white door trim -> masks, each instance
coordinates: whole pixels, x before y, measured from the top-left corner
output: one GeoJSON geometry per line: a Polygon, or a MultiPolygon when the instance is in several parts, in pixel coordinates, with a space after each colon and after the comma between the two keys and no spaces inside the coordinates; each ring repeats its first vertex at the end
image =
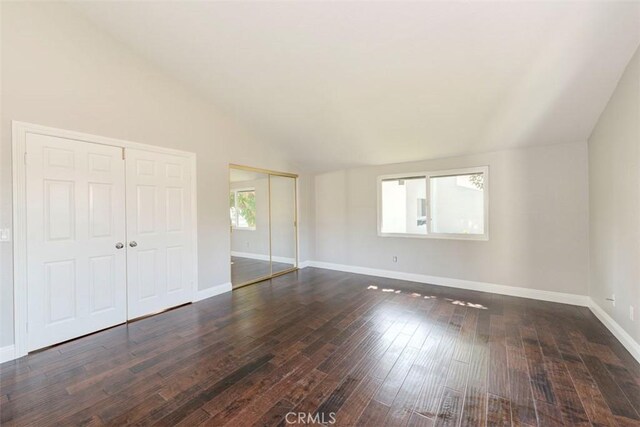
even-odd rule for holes
{"type": "Polygon", "coordinates": [[[131,148],[186,157],[190,160],[193,172],[192,187],[192,194],[193,253],[194,283],[193,295],[194,299],[198,289],[197,222],[197,191],[196,168],[196,154],[189,152],[89,134],[22,122],[13,120],[12,125],[12,187],[13,195],[12,199],[13,211],[13,258],[14,322],[15,359],[27,354],[28,332],[27,328],[28,310],[27,280],[26,187],[26,137],[28,133],[45,135],[98,144],[120,147],[124,149],[131,148]]]}

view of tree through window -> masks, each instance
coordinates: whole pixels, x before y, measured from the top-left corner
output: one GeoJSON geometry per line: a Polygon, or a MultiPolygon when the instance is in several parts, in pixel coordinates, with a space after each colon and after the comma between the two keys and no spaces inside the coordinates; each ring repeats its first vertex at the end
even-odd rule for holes
{"type": "Polygon", "coordinates": [[[484,225],[485,221],[484,214],[484,173],[478,173],[447,176],[430,176],[430,204],[431,232],[446,234],[471,234],[480,235],[484,234],[484,225]]]}
{"type": "Polygon", "coordinates": [[[468,175],[469,179],[469,180],[477,189],[482,190],[484,187],[484,174],[480,173],[468,175]]]}
{"type": "Polygon", "coordinates": [[[256,206],[255,189],[250,189],[248,190],[234,190],[230,192],[230,215],[233,228],[242,228],[255,229],[256,223],[256,206]]]}

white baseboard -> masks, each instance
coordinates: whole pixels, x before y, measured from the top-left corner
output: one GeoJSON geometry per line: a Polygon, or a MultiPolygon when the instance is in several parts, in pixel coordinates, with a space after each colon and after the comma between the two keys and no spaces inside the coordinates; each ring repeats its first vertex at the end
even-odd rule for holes
{"type": "Polygon", "coordinates": [[[640,343],[634,340],[632,336],[628,333],[603,309],[596,303],[593,299],[589,298],[589,308],[593,313],[605,326],[622,344],[639,363],[640,361],[640,343]]]}
{"type": "Polygon", "coordinates": [[[10,345],[8,346],[0,347],[0,363],[3,363],[15,359],[15,347],[14,345],[10,345]]]}
{"type": "Polygon", "coordinates": [[[303,261],[299,263],[298,268],[301,269],[305,268],[310,266],[310,262],[312,261],[303,261]]]}
{"type": "MultiPolygon", "coordinates": [[[[231,251],[231,255],[233,256],[245,258],[261,260],[265,261],[269,261],[270,259],[269,255],[243,252],[231,251]]],[[[290,264],[295,264],[295,258],[284,257],[276,256],[271,257],[273,262],[285,263],[290,264]]]]}
{"type": "Polygon", "coordinates": [[[505,295],[528,298],[546,301],[589,307],[589,297],[582,295],[572,294],[502,285],[497,284],[442,277],[388,270],[376,269],[364,267],[330,263],[315,261],[309,261],[307,266],[353,273],[429,284],[505,295]]]}
{"type": "Polygon", "coordinates": [[[200,301],[217,295],[228,292],[232,291],[232,286],[231,281],[223,284],[218,285],[205,289],[197,291],[194,303],[195,302],[200,301]]]}

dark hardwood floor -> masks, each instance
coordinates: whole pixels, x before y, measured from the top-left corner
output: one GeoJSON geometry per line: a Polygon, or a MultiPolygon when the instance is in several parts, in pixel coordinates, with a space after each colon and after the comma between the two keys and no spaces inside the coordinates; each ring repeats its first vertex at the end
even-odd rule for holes
{"type": "Polygon", "coordinates": [[[85,337],[0,366],[0,424],[5,425],[227,425],[287,425],[287,421],[321,421],[342,426],[429,426],[524,425],[556,426],[603,425],[640,426],[640,366],[586,308],[309,268],[165,313],[85,337]]]}
{"type": "Polygon", "coordinates": [[[294,264],[289,264],[277,262],[273,262],[271,267],[269,261],[259,260],[250,258],[231,256],[231,281],[234,286],[240,285],[262,277],[269,276],[271,275],[271,268],[273,268],[273,274],[294,268],[294,264]]]}

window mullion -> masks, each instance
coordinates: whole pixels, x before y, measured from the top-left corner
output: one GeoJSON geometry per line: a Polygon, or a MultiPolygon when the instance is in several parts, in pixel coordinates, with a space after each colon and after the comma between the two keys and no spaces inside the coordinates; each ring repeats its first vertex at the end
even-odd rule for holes
{"type": "Polygon", "coordinates": [[[234,192],[234,203],[235,207],[234,212],[236,223],[236,228],[239,228],[239,211],[237,201],[238,203],[238,192],[236,189],[234,192]]]}
{"type": "Polygon", "coordinates": [[[426,198],[427,209],[426,210],[426,235],[432,234],[431,225],[432,225],[431,214],[431,193],[430,178],[430,174],[426,173],[425,176],[426,198]]]}

